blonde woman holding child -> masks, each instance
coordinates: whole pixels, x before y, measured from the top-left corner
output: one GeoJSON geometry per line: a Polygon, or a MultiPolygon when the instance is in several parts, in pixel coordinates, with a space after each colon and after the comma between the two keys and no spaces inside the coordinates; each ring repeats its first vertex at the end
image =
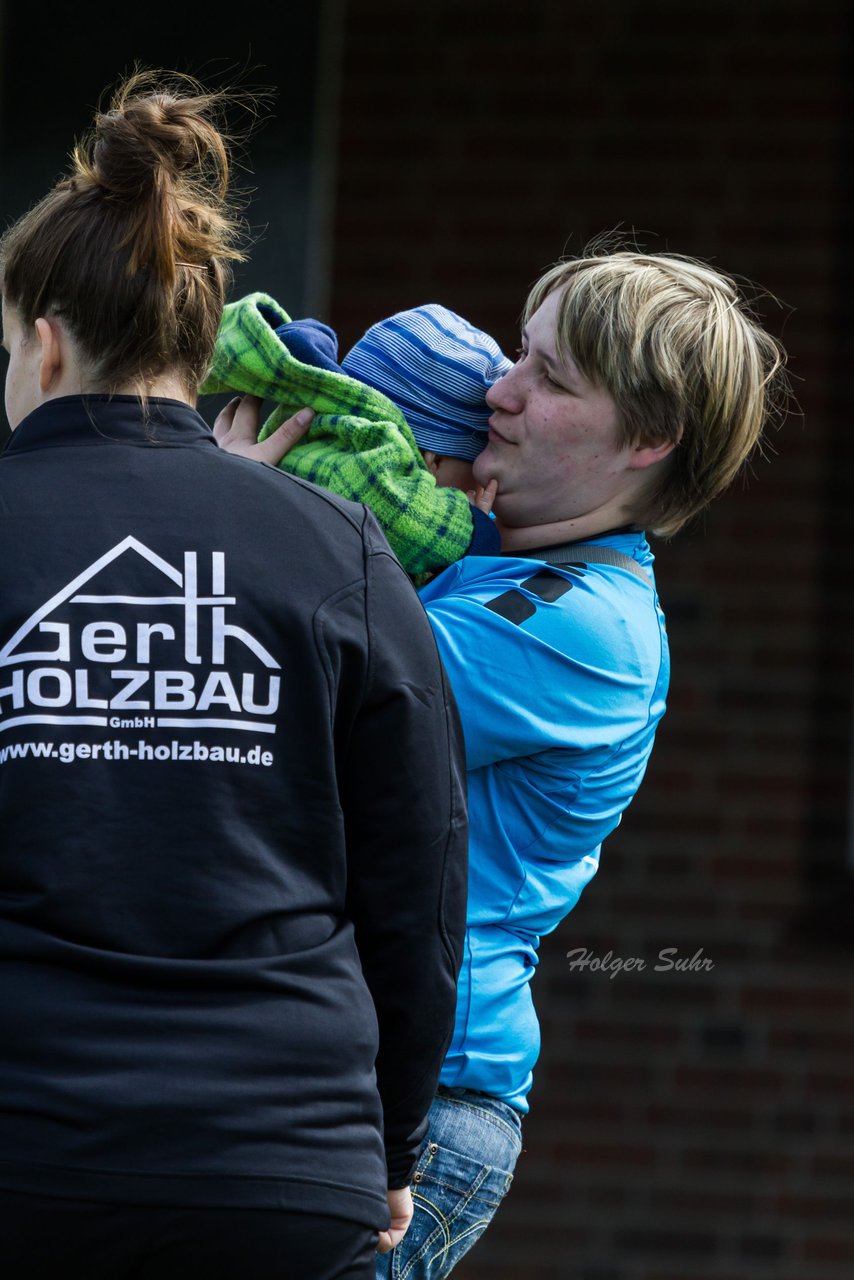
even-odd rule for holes
{"type": "MultiPolygon", "coordinates": [[[[287,316],[271,315],[266,337],[274,378],[241,379],[245,367],[226,320],[217,348],[214,375],[238,389],[283,400],[280,415],[305,402],[318,412],[308,437],[281,464],[373,507],[409,572],[435,575],[420,590],[463,719],[471,810],[468,924],[454,1030],[413,1183],[414,1219],[402,1242],[377,1261],[377,1280],[443,1280],[486,1229],[513,1177],[540,1039],[532,992],[540,939],[558,927],[598,868],[601,848],[639,788],[664,708],[669,676],[667,639],[645,529],[669,538],[728,486],[757,446],[764,426],[785,405],[784,353],[753,316],[734,280],[696,259],[627,249],[593,253],[557,264],[535,283],[524,306],[520,356],[511,367],[489,339],[440,307],[419,308],[379,323],[337,367],[328,344],[323,364],[297,336],[291,352],[287,316]],[[435,487],[472,418],[480,414],[470,460],[477,493],[435,487]],[[499,551],[468,499],[495,512],[499,551]],[[474,392],[463,419],[461,385],[474,392]],[[415,504],[429,513],[413,523],[406,518],[415,504]],[[405,443],[383,453],[386,434],[405,443]]],[[[226,409],[216,429],[224,446],[253,449],[258,428],[258,403],[249,398],[226,409]]],[[[258,298],[235,304],[247,314],[257,309],[258,298]]]]}

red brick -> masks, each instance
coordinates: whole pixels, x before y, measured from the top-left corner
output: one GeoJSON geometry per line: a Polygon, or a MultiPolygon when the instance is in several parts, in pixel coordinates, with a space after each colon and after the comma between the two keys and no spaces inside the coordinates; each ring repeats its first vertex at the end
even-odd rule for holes
{"type": "Polygon", "coordinates": [[[812,1171],[815,1176],[841,1179],[854,1179],[854,1153],[822,1153],[816,1155],[812,1162],[812,1171]]]}
{"type": "Polygon", "coordinates": [[[761,1013],[778,1012],[800,1017],[807,1016],[825,1017],[829,1014],[838,1015],[850,1012],[854,1006],[854,993],[845,987],[827,985],[817,986],[768,986],[748,985],[741,992],[740,1005],[746,1012],[761,1013]]]}
{"type": "Polygon", "coordinates": [[[650,1106],[645,1113],[651,1123],[657,1127],[674,1128],[680,1130],[731,1130],[743,1132],[750,1128],[752,1112],[747,1108],[718,1107],[711,1104],[699,1108],[680,1104],[665,1104],[657,1103],[650,1106]]]}
{"type": "Polygon", "coordinates": [[[554,1143],[553,1153],[556,1160],[582,1167],[598,1167],[634,1169],[655,1167],[657,1158],[653,1144],[638,1144],[620,1143],[609,1145],[602,1143],[571,1141],[554,1143]]]}
{"type": "Polygon", "coordinates": [[[836,1055],[841,1061],[845,1056],[854,1057],[854,1030],[840,1030],[797,1027],[793,1028],[776,1029],[769,1035],[769,1044],[772,1050],[795,1052],[812,1055],[818,1053],[836,1055]]]}
{"type": "Polygon", "coordinates": [[[838,1262],[849,1266],[854,1253],[854,1233],[849,1233],[843,1237],[810,1238],[806,1241],[803,1247],[804,1258],[812,1262],[838,1262]]]}
{"type": "Polygon", "coordinates": [[[729,1174],[752,1175],[760,1175],[781,1174],[790,1168],[792,1163],[788,1156],[778,1151],[742,1148],[737,1150],[731,1149],[689,1149],[683,1155],[684,1168],[691,1170],[706,1170],[729,1174]]]}
{"type": "Polygon", "coordinates": [[[850,1196],[838,1198],[824,1194],[820,1196],[792,1195],[781,1196],[774,1201],[773,1208],[787,1219],[792,1219],[813,1221],[817,1219],[841,1219],[848,1222],[852,1221],[852,1202],[850,1196]]]}
{"type": "Polygon", "coordinates": [[[837,1072],[812,1072],[807,1075],[805,1082],[805,1090],[809,1096],[825,1099],[841,1098],[845,1099],[854,1096],[854,1077],[849,1071],[837,1072]]]}
{"type": "Polygon", "coordinates": [[[705,1067],[679,1066],[676,1072],[676,1083],[681,1088],[720,1093],[729,1097],[739,1094],[747,1096],[753,1094],[765,1097],[777,1094],[782,1087],[783,1077],[780,1071],[759,1067],[730,1068],[726,1067],[709,1068],[705,1067]]]}

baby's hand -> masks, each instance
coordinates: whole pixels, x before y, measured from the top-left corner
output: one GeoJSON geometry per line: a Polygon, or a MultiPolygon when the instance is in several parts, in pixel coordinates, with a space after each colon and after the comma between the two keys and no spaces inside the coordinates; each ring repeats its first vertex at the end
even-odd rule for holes
{"type": "Polygon", "coordinates": [[[498,479],[492,478],[485,487],[479,485],[474,489],[468,491],[467,496],[470,503],[487,515],[491,513],[493,504],[498,490],[498,479]]]}

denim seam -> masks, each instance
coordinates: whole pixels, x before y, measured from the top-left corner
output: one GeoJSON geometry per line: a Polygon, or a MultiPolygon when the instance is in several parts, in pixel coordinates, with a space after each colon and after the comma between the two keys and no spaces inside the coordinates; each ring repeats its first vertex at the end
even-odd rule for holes
{"type": "MultiPolygon", "coordinates": [[[[475,1198],[484,1203],[497,1207],[506,1193],[513,1178],[513,1174],[498,1169],[494,1166],[482,1166],[488,1175],[495,1173],[499,1174],[505,1182],[505,1190],[497,1200],[490,1199],[480,1193],[480,1186],[476,1191],[461,1188],[458,1184],[448,1182],[432,1174],[424,1176],[430,1185],[439,1186],[467,1199],[475,1198]]],[[[484,1178],[479,1186],[483,1185],[484,1178]]]]}
{"type": "Polygon", "coordinates": [[[521,1133],[489,1109],[479,1107],[461,1099],[443,1096],[442,1101],[471,1111],[480,1117],[509,1135],[521,1146],[521,1133]]]}

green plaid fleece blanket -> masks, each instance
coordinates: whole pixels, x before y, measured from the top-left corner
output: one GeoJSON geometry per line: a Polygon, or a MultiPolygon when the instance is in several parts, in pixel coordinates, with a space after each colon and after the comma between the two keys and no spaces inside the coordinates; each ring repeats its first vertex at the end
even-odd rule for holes
{"type": "Polygon", "coordinates": [[[302,407],[310,407],[316,414],[308,433],[281,462],[282,469],[349,499],[368,505],[376,516],[402,566],[413,576],[440,569],[464,556],[473,535],[473,521],[467,497],[460,490],[437,486],[423,459],[403,414],[389,399],[376,390],[344,375],[304,364],[292,356],[273,329],[291,319],[268,294],[255,293],[225,307],[210,371],[200,391],[205,394],[229,391],[251,393],[278,404],[259,432],[262,440],[302,407]]]}

